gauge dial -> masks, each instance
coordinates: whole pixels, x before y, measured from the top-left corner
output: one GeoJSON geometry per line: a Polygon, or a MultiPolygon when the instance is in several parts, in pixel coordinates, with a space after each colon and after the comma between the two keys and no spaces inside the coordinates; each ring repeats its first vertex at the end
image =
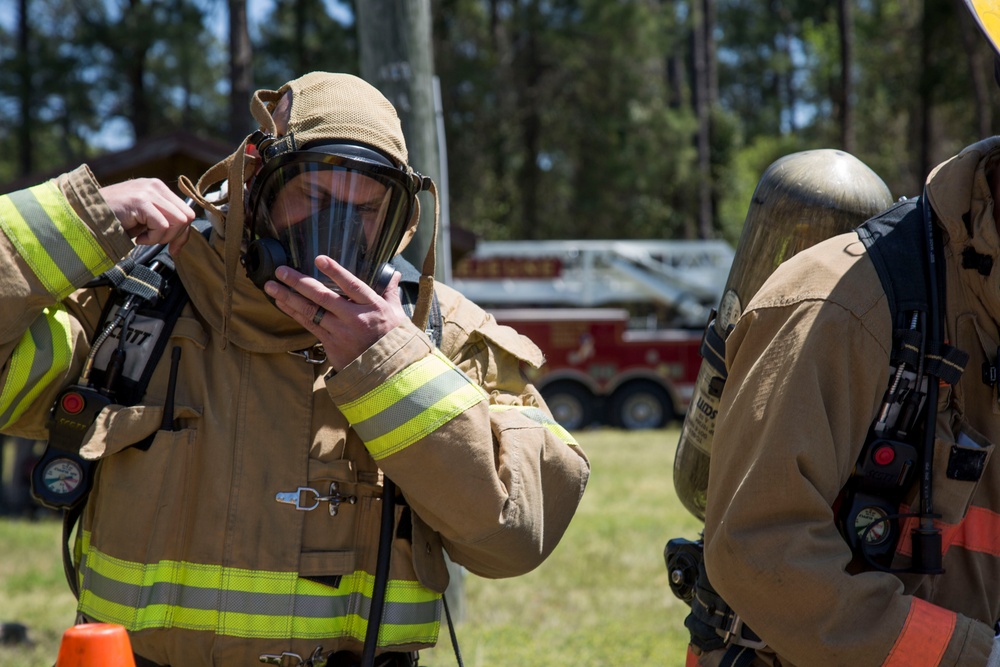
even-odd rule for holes
{"type": "Polygon", "coordinates": [[[42,478],[46,489],[55,494],[64,495],[72,492],[83,482],[83,472],[79,464],[67,458],[57,458],[47,464],[43,471],[42,478]]]}

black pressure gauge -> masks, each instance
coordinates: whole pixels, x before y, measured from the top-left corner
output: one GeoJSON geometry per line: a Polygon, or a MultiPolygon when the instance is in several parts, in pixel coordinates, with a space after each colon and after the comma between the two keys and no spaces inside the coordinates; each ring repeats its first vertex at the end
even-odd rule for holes
{"type": "Polygon", "coordinates": [[[32,472],[32,495],[44,506],[58,510],[71,508],[79,502],[89,489],[91,462],[82,459],[77,455],[49,447],[32,472]]]}
{"type": "Polygon", "coordinates": [[[72,508],[82,500],[90,490],[93,462],[81,458],[78,453],[83,443],[83,438],[103,408],[111,404],[113,399],[91,387],[74,385],[65,389],[58,397],[53,407],[49,423],[49,440],[45,452],[32,470],[31,491],[36,500],[46,507],[59,510],[72,508]]]}

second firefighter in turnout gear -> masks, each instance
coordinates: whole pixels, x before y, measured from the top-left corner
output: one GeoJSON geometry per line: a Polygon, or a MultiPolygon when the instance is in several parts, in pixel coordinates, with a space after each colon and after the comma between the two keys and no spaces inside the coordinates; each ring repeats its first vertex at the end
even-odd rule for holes
{"type": "MultiPolygon", "coordinates": [[[[738,667],[833,665],[903,667],[1000,667],[1000,547],[1000,468],[992,459],[1000,434],[1000,136],[971,145],[930,172],[918,197],[896,203],[852,231],[824,240],[780,265],[751,299],[725,341],[726,382],[721,397],[709,468],[705,509],[704,568],[698,575],[687,625],[693,639],[688,665],[738,667]]],[[[994,2],[965,1],[999,55],[1000,27],[994,2]]]]}
{"type": "MultiPolygon", "coordinates": [[[[855,232],[838,235],[798,254],[777,269],[749,303],[726,342],[727,382],[721,401],[710,466],[705,531],[705,566],[711,586],[767,646],[755,655],[751,647],[729,654],[730,664],[779,665],[986,666],[994,644],[994,624],[1000,616],[1000,554],[995,545],[1000,526],[1000,468],[988,460],[999,437],[997,389],[979,370],[996,366],[1000,329],[1000,241],[998,212],[1000,137],[973,145],[935,169],[928,178],[924,195],[943,242],[944,339],[970,356],[958,382],[940,385],[933,456],[934,526],[941,531],[942,573],[907,573],[913,561],[915,516],[903,519],[891,567],[875,568],[853,554],[838,523],[838,506],[887,391],[894,333],[887,298],[870,255],[855,232]]],[[[898,512],[915,513],[920,499],[911,488],[898,512]]],[[[872,543],[890,524],[875,523],[875,533],[860,531],[861,539],[872,543]]],[[[699,665],[717,665],[723,650],[701,654],[699,665]]],[[[888,465],[894,452],[886,451],[882,460],[888,465]]]]}
{"type": "Polygon", "coordinates": [[[398,256],[420,220],[415,193],[433,185],[410,168],[396,111],[374,88],[354,76],[316,72],[254,97],[251,109],[261,129],[187,190],[210,214],[212,233],[186,232],[191,210],[157,181],[140,181],[100,188],[86,167],[1,199],[0,298],[9,317],[0,342],[4,355],[0,412],[3,432],[44,440],[50,408],[62,388],[80,378],[110,291],[85,285],[119,260],[139,241],[174,241],[177,272],[189,296],[141,401],[128,406],[112,402],[98,413],[82,441],[83,458],[99,461],[75,546],[80,619],[123,624],[143,665],[247,665],[289,656],[330,658],[330,665],[359,663],[373,601],[383,491],[389,479],[398,490],[377,654],[406,656],[437,642],[447,573],[444,554],[485,578],[517,576],[540,565],[562,537],[586,486],[590,464],[572,437],[555,423],[521,366],[543,363],[537,347],[450,288],[423,277],[398,256]]]}

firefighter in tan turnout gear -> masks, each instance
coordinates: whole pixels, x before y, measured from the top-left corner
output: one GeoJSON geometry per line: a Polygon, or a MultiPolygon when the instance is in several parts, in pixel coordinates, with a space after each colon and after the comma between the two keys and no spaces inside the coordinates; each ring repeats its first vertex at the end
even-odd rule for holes
{"type": "MultiPolygon", "coordinates": [[[[416,193],[434,185],[409,167],[399,120],[387,99],[354,76],[316,72],[254,97],[250,108],[260,126],[227,160],[183,188],[206,210],[214,228],[204,235],[189,228],[194,213],[159,181],[141,180],[101,188],[85,166],[44,184],[0,198],[0,294],[4,314],[0,415],[3,432],[44,440],[53,402],[103,355],[89,355],[110,290],[86,286],[140,243],[171,243],[178,276],[189,297],[141,400],[130,406],[106,399],[81,438],[82,460],[97,462],[74,546],[80,620],[118,623],[127,627],[139,665],[356,665],[376,652],[378,665],[414,665],[417,650],[436,644],[448,575],[444,554],[482,577],[513,577],[537,567],[559,542],[584,492],[590,465],[574,439],[556,424],[520,367],[543,362],[535,346],[454,291],[417,272],[397,256],[418,225],[416,193]],[[379,583],[381,508],[394,507],[387,539],[388,576],[379,583]],[[378,627],[377,645],[364,646],[369,627],[378,627]]],[[[70,415],[93,397],[84,390],[73,399],[61,396],[57,414],[70,415]]],[[[127,324],[103,343],[113,354],[117,341],[134,338],[127,324]]],[[[51,493],[77,483],[52,473],[51,493]]]]}
{"type": "MultiPolygon", "coordinates": [[[[704,504],[692,494],[688,507],[704,510],[704,567],[694,577],[695,543],[676,540],[668,557],[675,593],[685,593],[692,609],[684,624],[692,634],[687,667],[750,667],[773,666],[1000,667],[1000,466],[992,460],[1000,429],[1000,136],[975,143],[931,171],[919,196],[887,207],[854,230],[824,240],[782,263],[755,293],[724,340],[725,376],[712,443],[704,504]]],[[[997,52],[1000,23],[991,2],[966,1],[997,52]]]]}
{"type": "MultiPolygon", "coordinates": [[[[913,563],[912,517],[904,518],[890,568],[874,568],[854,555],[837,524],[838,505],[889,386],[893,330],[886,297],[870,256],[854,231],[839,235],[805,250],[778,267],[752,299],[726,341],[727,378],[712,447],[705,521],[705,564],[710,585],[767,647],[755,652],[752,641],[705,652],[688,664],[932,667],[936,666],[993,667],[1000,659],[993,632],[1000,610],[1000,470],[989,458],[1000,437],[997,385],[984,379],[981,368],[996,368],[1000,331],[1000,211],[994,204],[1000,194],[1000,137],[975,144],[936,168],[927,179],[925,195],[941,233],[944,263],[944,339],[970,355],[958,383],[940,386],[933,471],[934,526],[941,531],[942,574],[903,572],[913,563]]],[[[900,513],[917,512],[918,500],[912,491],[900,505],[900,513]]]]}

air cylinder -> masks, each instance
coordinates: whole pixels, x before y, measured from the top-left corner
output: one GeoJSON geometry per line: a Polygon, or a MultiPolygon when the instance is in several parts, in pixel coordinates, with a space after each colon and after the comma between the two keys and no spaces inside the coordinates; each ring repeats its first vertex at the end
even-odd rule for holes
{"type": "Polygon", "coordinates": [[[681,431],[674,462],[674,487],[684,506],[699,519],[704,520],[710,457],[721,394],[725,383],[724,340],[740,316],[744,306],[779,265],[800,251],[832,236],[852,230],[870,217],[891,205],[892,199],[888,188],[878,175],[857,158],[843,151],[831,149],[819,149],[790,154],[777,160],[766,169],[755,188],[725,287],[714,318],[706,328],[706,343],[702,348],[702,361],[681,431]]]}

